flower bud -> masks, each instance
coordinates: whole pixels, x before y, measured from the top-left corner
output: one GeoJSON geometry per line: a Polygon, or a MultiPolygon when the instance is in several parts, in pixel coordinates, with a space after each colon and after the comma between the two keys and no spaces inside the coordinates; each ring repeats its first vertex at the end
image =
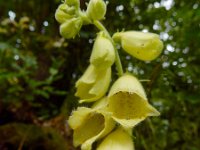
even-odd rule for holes
{"type": "Polygon", "coordinates": [[[77,35],[80,30],[80,29],[82,26],[82,20],[79,18],[73,18],[69,20],[68,20],[62,24],[61,23],[60,29],[60,33],[64,38],[68,39],[73,38],[77,35]]]}
{"type": "Polygon", "coordinates": [[[70,19],[74,17],[74,16],[68,13],[67,14],[67,10],[68,6],[65,4],[61,4],[57,9],[55,15],[55,19],[61,24],[70,19]]]}
{"type": "Polygon", "coordinates": [[[126,131],[121,128],[119,128],[117,129],[108,135],[97,148],[97,150],[134,150],[134,146],[133,141],[131,137],[127,132],[126,134],[126,131]]]}
{"type": "Polygon", "coordinates": [[[97,67],[104,68],[110,67],[114,62],[115,60],[115,52],[112,42],[107,38],[103,35],[103,32],[100,32],[97,37],[94,44],[92,52],[90,59],[90,63],[97,67]]]}
{"type": "Polygon", "coordinates": [[[80,0],[65,0],[65,3],[70,6],[75,6],[73,7],[79,8],[80,6],[80,0]]]}
{"type": "Polygon", "coordinates": [[[89,18],[93,20],[99,20],[104,19],[104,17],[106,13],[106,3],[102,0],[90,0],[87,8],[86,12],[89,18]]]}
{"type": "Polygon", "coordinates": [[[70,127],[74,130],[73,137],[73,142],[75,147],[82,145],[81,148],[83,150],[91,150],[92,143],[99,139],[105,136],[106,135],[114,128],[115,124],[114,120],[111,118],[109,113],[102,111],[95,110],[90,108],[83,107],[79,107],[76,111],[73,112],[68,121],[70,127]]]}
{"type": "Polygon", "coordinates": [[[133,76],[126,74],[125,74],[116,81],[111,88],[108,95],[108,101],[109,99],[108,105],[108,109],[113,115],[114,120],[116,121],[126,128],[132,128],[147,117],[150,116],[158,116],[159,112],[153,107],[148,103],[146,95],[144,90],[141,84],[137,78],[133,76]]]}
{"type": "Polygon", "coordinates": [[[113,36],[113,38],[116,42],[120,42],[123,49],[128,53],[134,57],[135,57],[138,59],[145,61],[150,61],[158,57],[161,53],[163,48],[163,44],[158,35],[153,33],[148,33],[133,31],[126,31],[128,32],[115,33],[113,36]]]}
{"type": "Polygon", "coordinates": [[[79,101],[80,103],[85,102],[92,102],[97,100],[103,97],[107,91],[110,84],[111,78],[111,68],[99,69],[95,67],[91,64],[87,69],[80,79],[76,82],[76,85],[77,91],[75,95],[79,97],[80,97],[81,100],[79,101]]]}

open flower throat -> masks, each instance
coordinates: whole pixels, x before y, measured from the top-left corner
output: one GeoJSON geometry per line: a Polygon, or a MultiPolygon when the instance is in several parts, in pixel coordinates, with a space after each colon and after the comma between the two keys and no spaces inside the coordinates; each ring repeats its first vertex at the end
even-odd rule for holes
{"type": "Polygon", "coordinates": [[[103,130],[104,126],[104,121],[105,123],[104,116],[101,114],[100,114],[93,112],[95,113],[91,113],[87,115],[84,121],[81,126],[77,128],[74,132],[74,139],[79,139],[79,143],[76,144],[78,145],[84,143],[85,141],[95,136],[96,135],[97,135],[103,130]]]}
{"type": "Polygon", "coordinates": [[[146,112],[148,111],[148,107],[143,107],[147,105],[147,101],[143,100],[141,97],[134,93],[122,92],[118,92],[120,93],[117,93],[111,97],[109,99],[109,105],[108,107],[111,112],[113,112],[113,116],[114,116],[121,119],[123,118],[128,119],[134,118],[138,118],[140,119],[146,117],[146,112]]]}

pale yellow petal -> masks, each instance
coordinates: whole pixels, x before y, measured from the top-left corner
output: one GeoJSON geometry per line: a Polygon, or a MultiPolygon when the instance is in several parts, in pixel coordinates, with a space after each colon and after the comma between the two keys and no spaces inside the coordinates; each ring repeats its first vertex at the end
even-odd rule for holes
{"type": "Polygon", "coordinates": [[[136,78],[130,75],[125,75],[121,77],[114,83],[114,84],[111,89],[108,96],[108,111],[112,112],[113,119],[126,128],[130,128],[133,127],[145,119],[146,117],[151,116],[157,116],[160,114],[159,113],[154,107],[149,104],[146,98],[146,95],[142,86],[136,78]]]}
{"type": "Polygon", "coordinates": [[[110,114],[104,111],[98,111],[94,109],[84,107],[80,107],[75,111],[73,112],[72,117],[71,115],[68,121],[70,127],[74,130],[73,139],[74,146],[76,147],[80,145],[82,145],[82,149],[85,150],[90,150],[93,143],[94,142],[98,139],[99,139],[105,136],[106,135],[114,128],[115,124],[114,120],[110,117],[110,114]]]}
{"type": "Polygon", "coordinates": [[[148,99],[146,98],[146,94],[142,85],[137,78],[131,75],[127,74],[124,75],[117,80],[112,86],[109,92],[108,98],[109,97],[119,92],[127,92],[131,94],[131,93],[135,93],[144,99],[148,99]]]}
{"type": "Polygon", "coordinates": [[[79,96],[78,97],[86,99],[90,99],[96,97],[96,95],[94,94],[89,93],[90,90],[93,85],[94,84],[83,83],[85,82],[79,82],[79,85],[77,86],[77,90],[75,94],[75,96],[79,96]]]}
{"type": "Polygon", "coordinates": [[[111,69],[110,67],[102,70],[99,70],[98,73],[96,80],[96,82],[95,82],[93,87],[92,88],[89,92],[91,94],[103,93],[103,96],[106,91],[107,91],[110,84],[111,78],[111,69]]]}
{"type": "Polygon", "coordinates": [[[105,36],[103,32],[100,32],[97,37],[94,44],[90,59],[90,63],[99,68],[107,68],[111,66],[114,63],[115,59],[115,52],[114,47],[111,41],[106,37],[105,36]]]}
{"type": "Polygon", "coordinates": [[[153,33],[147,33],[135,31],[125,31],[127,32],[123,32],[114,34],[113,39],[121,43],[122,48],[128,53],[133,56],[141,60],[148,61],[150,61],[158,57],[161,53],[163,48],[163,44],[158,35],[153,33]]]}
{"type": "Polygon", "coordinates": [[[120,128],[118,128],[118,129],[109,134],[102,142],[98,147],[97,150],[134,150],[134,146],[133,141],[131,137],[127,132],[126,134],[126,131],[120,128]]]}
{"type": "Polygon", "coordinates": [[[99,135],[104,128],[105,128],[104,124],[105,120],[103,115],[98,113],[90,113],[84,121],[81,126],[78,126],[80,127],[74,130],[73,138],[74,146],[79,146],[79,145],[84,143],[86,142],[97,135],[99,135]]]}
{"type": "Polygon", "coordinates": [[[69,126],[73,129],[77,129],[80,125],[81,126],[84,121],[88,115],[90,112],[91,114],[91,109],[84,107],[78,107],[76,111],[73,111],[71,116],[69,118],[68,122],[69,126]]]}
{"type": "MultiPolygon", "coordinates": [[[[81,147],[82,150],[91,150],[92,144],[96,141],[102,138],[112,131],[112,129],[115,127],[115,123],[113,119],[111,118],[109,112],[107,115],[104,113],[103,112],[105,120],[104,125],[104,129],[97,135],[83,143],[81,147]]],[[[98,128],[98,126],[95,127],[98,128]]]]}
{"type": "Polygon", "coordinates": [[[82,88],[81,90],[84,95],[85,92],[85,94],[88,93],[89,97],[79,96],[81,99],[79,102],[81,103],[86,102],[92,102],[97,100],[103,97],[106,93],[109,87],[111,79],[111,68],[109,67],[110,68],[98,70],[96,73],[97,73],[96,80],[93,84],[90,85],[90,88],[87,88],[87,91],[82,88]],[[84,93],[83,92],[84,90],[84,93]]]}
{"type": "Polygon", "coordinates": [[[103,109],[107,107],[108,103],[108,101],[107,97],[103,97],[103,98],[95,102],[92,106],[93,109],[103,109]]]}
{"type": "Polygon", "coordinates": [[[84,73],[81,77],[76,83],[76,88],[80,83],[81,82],[86,83],[91,84],[89,83],[94,83],[96,80],[98,73],[97,75],[97,70],[96,69],[93,65],[89,65],[85,72],[84,73]]]}

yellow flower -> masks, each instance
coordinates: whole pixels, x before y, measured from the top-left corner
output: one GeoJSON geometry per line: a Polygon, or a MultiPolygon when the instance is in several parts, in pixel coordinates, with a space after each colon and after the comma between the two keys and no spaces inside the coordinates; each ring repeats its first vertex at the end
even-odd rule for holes
{"type": "Polygon", "coordinates": [[[107,97],[103,97],[103,98],[97,101],[93,104],[91,108],[94,109],[100,110],[103,109],[106,111],[107,111],[106,108],[107,110],[108,101],[107,97]]]}
{"type": "Polygon", "coordinates": [[[131,136],[127,133],[126,132],[126,131],[121,128],[119,128],[117,129],[108,135],[97,148],[97,150],[134,150],[134,146],[131,136]]]}
{"type": "Polygon", "coordinates": [[[93,20],[99,20],[104,19],[104,17],[106,13],[106,5],[104,1],[102,0],[90,0],[87,8],[86,13],[89,18],[93,20]]]}
{"type": "Polygon", "coordinates": [[[135,57],[141,60],[148,61],[152,60],[158,57],[161,53],[163,48],[163,44],[158,35],[153,33],[148,33],[133,31],[125,31],[127,32],[122,32],[116,33],[113,35],[113,39],[118,42],[120,42],[122,47],[126,52],[135,57]]]}
{"type": "Polygon", "coordinates": [[[109,67],[114,63],[115,59],[115,51],[112,43],[109,39],[105,37],[103,32],[100,32],[97,37],[94,44],[92,52],[90,59],[90,63],[97,67],[103,68],[104,66],[104,68],[109,67]]]}
{"type": "Polygon", "coordinates": [[[148,103],[146,95],[144,90],[141,84],[136,77],[126,74],[125,74],[116,81],[111,88],[109,92],[108,98],[109,102],[108,103],[108,110],[113,113],[113,115],[112,113],[114,120],[121,124],[123,127],[127,128],[131,128],[138,124],[139,122],[143,121],[146,117],[151,116],[158,116],[159,112],[153,107],[148,103]]]}
{"type": "Polygon", "coordinates": [[[80,146],[81,144],[81,149],[84,150],[91,150],[92,143],[99,139],[105,136],[106,135],[114,128],[115,124],[115,123],[108,112],[106,112],[94,109],[84,107],[80,107],[75,111],[74,111],[72,115],[69,119],[68,122],[70,126],[74,131],[73,136],[73,142],[75,147],[80,146]]]}
{"type": "Polygon", "coordinates": [[[111,68],[109,67],[110,68],[99,69],[90,64],[90,65],[82,76],[76,83],[76,85],[77,91],[75,95],[81,98],[80,103],[85,102],[92,102],[97,100],[104,96],[108,89],[110,83],[111,77],[111,68]]]}

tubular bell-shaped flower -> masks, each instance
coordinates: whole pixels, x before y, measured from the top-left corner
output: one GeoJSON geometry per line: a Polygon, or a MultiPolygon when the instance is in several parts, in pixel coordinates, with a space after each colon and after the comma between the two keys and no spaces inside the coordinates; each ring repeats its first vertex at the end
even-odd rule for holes
{"type": "Polygon", "coordinates": [[[99,139],[105,136],[114,128],[115,124],[114,120],[111,118],[109,113],[107,112],[93,109],[84,107],[80,107],[75,111],[73,112],[72,117],[71,115],[68,121],[68,122],[71,128],[74,130],[73,137],[74,146],[76,147],[81,145],[81,149],[84,150],[91,150],[92,143],[99,139]]]}
{"type": "Polygon", "coordinates": [[[141,60],[148,61],[152,60],[158,57],[161,53],[163,48],[163,44],[158,35],[153,33],[147,33],[135,31],[128,31],[124,32],[119,32],[114,34],[113,37],[114,40],[121,43],[122,48],[128,53],[133,56],[141,60]]]}
{"type": "Polygon", "coordinates": [[[88,68],[87,68],[85,72],[82,76],[76,83],[76,85],[77,91],[75,95],[79,97],[80,97],[81,100],[79,101],[80,103],[85,102],[92,102],[97,100],[104,96],[108,89],[111,79],[111,67],[101,69],[94,67],[91,63],[88,68]]]}
{"type": "Polygon", "coordinates": [[[103,32],[100,32],[97,37],[94,44],[92,52],[90,59],[90,63],[97,67],[101,67],[99,68],[105,67],[103,68],[109,67],[114,63],[115,59],[115,52],[112,42],[106,37],[105,36],[103,32]]]}
{"type": "Polygon", "coordinates": [[[109,92],[108,99],[109,100],[108,105],[108,109],[111,113],[112,111],[112,116],[114,119],[116,121],[126,128],[130,128],[133,127],[146,118],[146,117],[151,116],[158,116],[159,112],[153,107],[148,103],[146,95],[144,90],[141,84],[136,77],[126,74],[125,74],[116,81],[111,88],[109,92]]]}
{"type": "Polygon", "coordinates": [[[119,128],[117,129],[108,135],[97,148],[97,150],[134,150],[134,146],[133,141],[131,137],[126,131],[121,128],[119,128]]]}

